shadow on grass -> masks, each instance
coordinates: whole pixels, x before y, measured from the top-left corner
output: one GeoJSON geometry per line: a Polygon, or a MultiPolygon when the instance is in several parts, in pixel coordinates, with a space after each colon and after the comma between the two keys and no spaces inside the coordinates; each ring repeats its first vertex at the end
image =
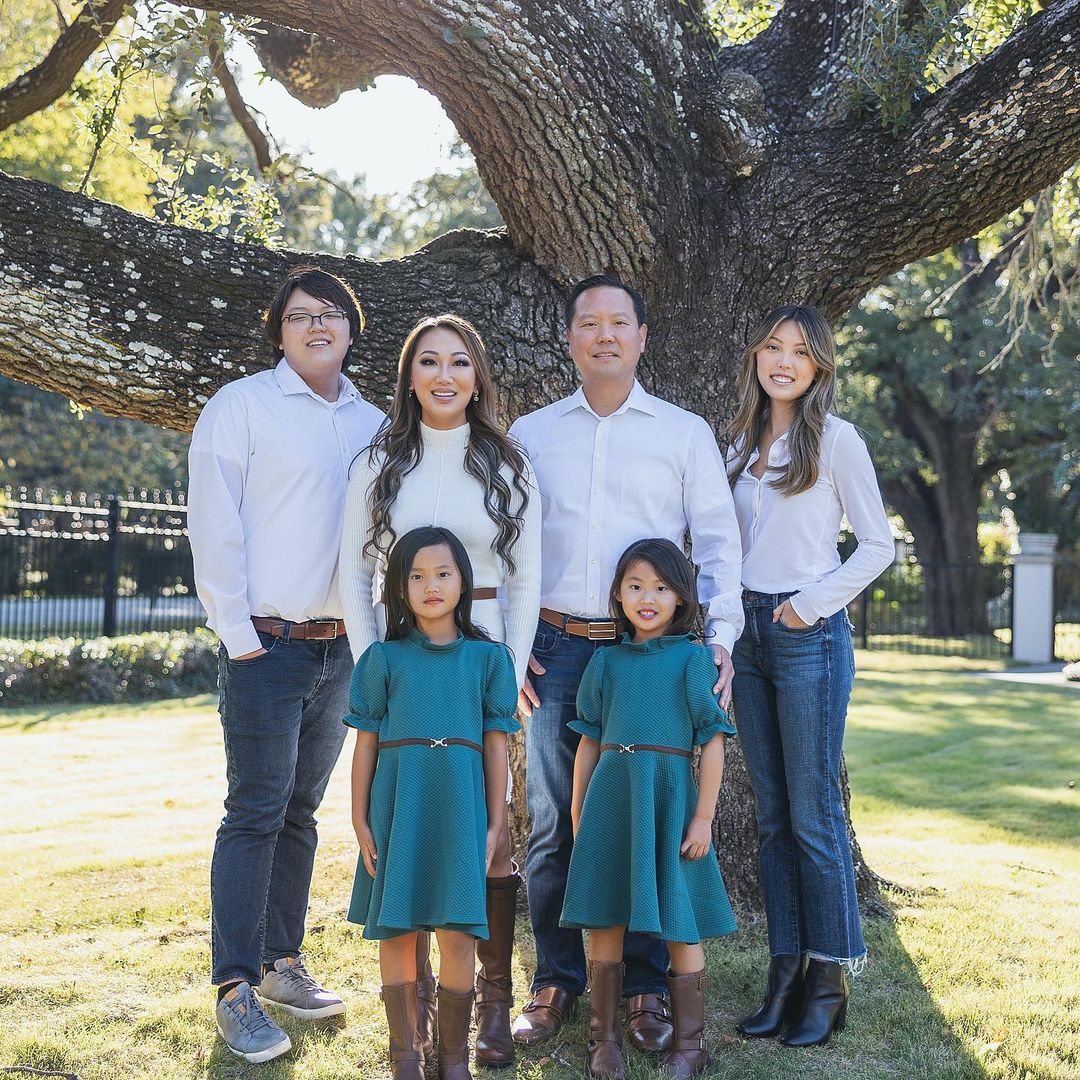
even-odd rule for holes
{"type": "Polygon", "coordinates": [[[985,826],[995,826],[1032,841],[1076,845],[1075,793],[1066,786],[1080,777],[1075,720],[1076,698],[1074,689],[975,679],[947,672],[923,672],[909,685],[897,677],[872,671],[860,674],[857,686],[858,728],[852,731],[844,751],[857,790],[865,796],[902,807],[946,811],[985,826]],[[876,723],[878,716],[898,714],[909,719],[904,725],[876,723]]]}

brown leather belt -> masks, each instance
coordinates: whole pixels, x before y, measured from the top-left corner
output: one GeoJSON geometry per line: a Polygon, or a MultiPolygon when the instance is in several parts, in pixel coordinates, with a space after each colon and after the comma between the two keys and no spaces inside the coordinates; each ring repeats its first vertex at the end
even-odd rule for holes
{"type": "Polygon", "coordinates": [[[414,745],[432,748],[451,746],[464,746],[481,753],[483,749],[482,745],[469,740],[457,738],[407,738],[377,743],[379,751],[414,745]]]}
{"type": "Polygon", "coordinates": [[[303,622],[291,622],[282,619],[269,617],[252,617],[251,622],[257,631],[267,633],[274,637],[290,640],[334,640],[347,634],[344,621],[340,619],[322,619],[303,622]]]}
{"type": "Polygon", "coordinates": [[[644,744],[635,744],[625,745],[613,743],[605,743],[600,746],[601,752],[610,751],[617,751],[621,753],[634,753],[638,751],[649,751],[663,753],[692,759],[692,752],[681,749],[667,746],[644,744]]]}
{"type": "Polygon", "coordinates": [[[618,636],[618,629],[614,620],[592,619],[562,613],[546,608],[541,608],[538,615],[542,621],[563,630],[568,634],[594,641],[601,640],[615,641],[618,636]]]}
{"type": "MultiPolygon", "coordinates": [[[[496,599],[498,594],[496,587],[477,587],[472,590],[472,601],[496,599]]],[[[386,596],[384,592],[380,598],[380,602],[386,604],[386,596]]]]}

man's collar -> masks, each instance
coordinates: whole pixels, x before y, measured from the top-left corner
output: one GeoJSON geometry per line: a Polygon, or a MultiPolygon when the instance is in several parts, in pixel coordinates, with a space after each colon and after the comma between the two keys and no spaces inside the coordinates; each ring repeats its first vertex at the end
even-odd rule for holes
{"type": "MultiPolygon", "coordinates": [[[[623,404],[610,415],[619,415],[630,409],[652,416],[656,416],[656,409],[652,398],[635,378],[630,392],[623,404]]],[[[574,394],[560,402],[558,411],[560,416],[568,413],[577,408],[583,408],[594,415],[598,416],[589,404],[582,387],[580,385],[574,394]]]]}
{"type": "MultiPolygon", "coordinates": [[[[326,401],[313,391],[303,379],[288,363],[283,356],[274,370],[274,375],[280,389],[284,395],[306,394],[322,401],[326,401]]],[[[353,385],[343,374],[339,374],[339,395],[337,401],[331,404],[351,399],[358,396],[358,392],[353,385]]]]}

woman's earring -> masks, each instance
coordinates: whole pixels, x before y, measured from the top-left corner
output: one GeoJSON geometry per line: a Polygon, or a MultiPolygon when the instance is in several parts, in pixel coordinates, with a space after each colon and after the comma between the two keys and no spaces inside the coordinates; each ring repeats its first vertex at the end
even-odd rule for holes
{"type": "Polygon", "coordinates": [[[480,398],[480,394],[478,390],[474,392],[473,396],[473,400],[478,402],[480,398]]]}
{"type": "Polygon", "coordinates": [[[414,387],[410,385],[408,389],[408,392],[410,396],[414,395],[414,387]]]}

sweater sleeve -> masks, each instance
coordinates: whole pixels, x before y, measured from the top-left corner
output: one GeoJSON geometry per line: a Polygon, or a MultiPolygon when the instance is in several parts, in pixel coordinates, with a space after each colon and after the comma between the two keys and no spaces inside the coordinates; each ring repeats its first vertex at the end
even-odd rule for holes
{"type": "Polygon", "coordinates": [[[364,553],[363,549],[370,533],[371,517],[368,492],[376,473],[368,453],[364,452],[353,464],[346,495],[346,502],[339,561],[339,585],[348,639],[354,660],[358,661],[369,647],[379,639],[374,609],[375,599],[372,592],[376,566],[374,558],[364,553]]]}
{"type": "Polygon", "coordinates": [[[528,493],[528,502],[525,510],[522,531],[513,549],[516,572],[506,576],[506,643],[512,653],[517,688],[523,687],[527,672],[527,665],[536,631],[540,601],[541,575],[541,522],[542,506],[533,471],[526,458],[528,493]]]}
{"type": "Polygon", "coordinates": [[[356,664],[350,683],[349,711],[342,720],[346,725],[364,731],[378,733],[387,710],[388,696],[387,692],[388,672],[382,643],[376,642],[367,649],[356,664]]]}

